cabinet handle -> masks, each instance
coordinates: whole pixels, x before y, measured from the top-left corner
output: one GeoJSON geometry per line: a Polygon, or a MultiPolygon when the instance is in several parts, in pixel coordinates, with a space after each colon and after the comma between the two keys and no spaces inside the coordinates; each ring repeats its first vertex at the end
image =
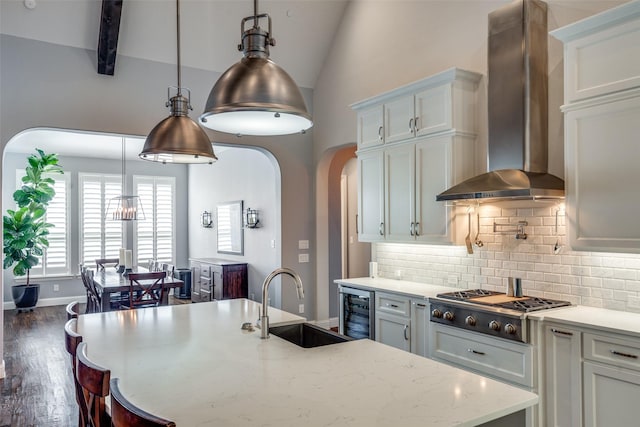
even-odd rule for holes
{"type": "Polygon", "coordinates": [[[382,237],[384,234],[383,229],[384,225],[383,221],[382,223],[381,221],[379,228],[379,233],[382,237]]]}
{"type": "Polygon", "coordinates": [[[384,138],[382,136],[383,126],[380,126],[378,132],[378,138],[380,141],[384,138]]]}
{"type": "Polygon", "coordinates": [[[420,235],[419,231],[419,227],[420,223],[419,222],[415,222],[414,225],[414,236],[418,236],[420,235]]]}
{"type": "Polygon", "coordinates": [[[564,331],[553,328],[552,327],[551,332],[555,334],[559,334],[569,336],[573,336],[573,333],[571,332],[564,331]]]}
{"type": "Polygon", "coordinates": [[[410,236],[414,236],[414,224],[412,221],[410,224],[410,236]]]}
{"type": "Polygon", "coordinates": [[[387,303],[387,306],[394,308],[398,308],[398,305],[392,304],[387,303]]]}
{"type": "Polygon", "coordinates": [[[625,357],[627,358],[638,359],[638,356],[633,354],[619,352],[615,350],[610,350],[610,352],[614,355],[625,357]]]}
{"type": "Polygon", "coordinates": [[[413,132],[414,129],[413,124],[414,119],[412,118],[410,118],[409,123],[409,131],[412,132],[413,132]]]}
{"type": "Polygon", "coordinates": [[[470,348],[467,351],[474,354],[481,355],[485,355],[485,353],[483,352],[477,351],[470,348]]]}
{"type": "Polygon", "coordinates": [[[426,306],[426,304],[420,303],[416,303],[416,306],[423,308],[427,307],[426,306]]]}
{"type": "Polygon", "coordinates": [[[417,133],[419,130],[418,125],[418,121],[419,117],[415,117],[414,120],[414,131],[417,133]]]}
{"type": "Polygon", "coordinates": [[[404,339],[408,341],[409,339],[407,335],[407,331],[409,327],[408,325],[404,325],[404,331],[403,329],[404,339]]]}
{"type": "Polygon", "coordinates": [[[358,225],[358,220],[359,218],[357,213],[356,216],[356,234],[359,234],[358,225]]]}

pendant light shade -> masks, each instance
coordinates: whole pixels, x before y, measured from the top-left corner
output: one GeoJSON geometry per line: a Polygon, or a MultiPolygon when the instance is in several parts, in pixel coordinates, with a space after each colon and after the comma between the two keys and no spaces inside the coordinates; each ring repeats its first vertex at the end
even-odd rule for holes
{"type": "Polygon", "coordinates": [[[177,68],[178,84],[175,96],[170,97],[171,87],[168,92],[169,100],[166,105],[170,108],[170,116],[155,126],[147,137],[142,151],[139,155],[141,159],[164,163],[212,163],[217,160],[211,142],[202,128],[188,116],[188,111],[192,109],[190,102],[190,90],[181,87],[180,40],[180,11],[179,0],[176,1],[177,39],[177,68]],[[182,92],[186,93],[185,97],[182,92]]]}
{"type": "Polygon", "coordinates": [[[271,17],[267,14],[257,14],[257,0],[254,0],[254,15],[242,19],[242,43],[237,47],[244,52],[244,57],[222,74],[210,92],[205,108],[205,112],[200,116],[200,121],[203,126],[222,132],[243,135],[267,136],[282,135],[304,132],[313,125],[300,90],[292,78],[280,67],[269,59],[269,46],[275,46],[275,41],[271,36],[271,17]],[[268,18],[269,31],[264,31],[257,24],[261,18],[268,18]],[[253,27],[244,32],[244,26],[247,21],[253,21],[253,27]]]}

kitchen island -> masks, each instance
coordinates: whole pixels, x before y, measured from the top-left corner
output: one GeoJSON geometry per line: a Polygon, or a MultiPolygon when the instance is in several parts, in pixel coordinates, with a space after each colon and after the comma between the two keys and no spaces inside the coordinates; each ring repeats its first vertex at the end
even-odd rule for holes
{"type": "MultiPolygon", "coordinates": [[[[88,355],[95,362],[111,369],[112,378],[120,378],[121,391],[134,403],[148,411],[174,421],[180,426],[227,426],[250,425],[273,426],[303,425],[310,426],[378,426],[401,425],[474,426],[520,412],[538,403],[537,395],[518,388],[424,358],[369,340],[360,340],[308,349],[304,349],[272,335],[268,340],[260,339],[260,330],[248,331],[240,328],[244,322],[256,323],[261,305],[247,299],[239,299],[126,311],[90,314],[79,317],[78,328],[88,346],[88,355]]],[[[271,326],[303,322],[303,318],[269,307],[271,326]]]]}

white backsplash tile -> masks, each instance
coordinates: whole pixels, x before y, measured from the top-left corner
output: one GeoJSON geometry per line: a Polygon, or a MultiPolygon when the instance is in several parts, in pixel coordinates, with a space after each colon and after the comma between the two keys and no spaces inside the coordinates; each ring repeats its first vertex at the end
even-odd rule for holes
{"type": "MultiPolygon", "coordinates": [[[[523,279],[523,290],[526,295],[566,300],[576,304],[640,313],[640,254],[583,252],[571,251],[566,245],[566,229],[563,204],[532,207],[507,206],[503,207],[488,205],[480,205],[480,239],[485,243],[482,248],[474,247],[474,254],[468,255],[464,246],[377,243],[374,251],[380,277],[401,279],[422,283],[467,289],[478,288],[500,291],[505,291],[507,277],[519,277],[523,279]],[[524,230],[528,235],[527,240],[515,240],[515,233],[493,233],[493,223],[514,224],[525,219],[528,223],[524,230]],[[561,246],[559,253],[553,253],[556,242],[561,246]]],[[[471,228],[476,229],[475,217],[471,228]]]]}

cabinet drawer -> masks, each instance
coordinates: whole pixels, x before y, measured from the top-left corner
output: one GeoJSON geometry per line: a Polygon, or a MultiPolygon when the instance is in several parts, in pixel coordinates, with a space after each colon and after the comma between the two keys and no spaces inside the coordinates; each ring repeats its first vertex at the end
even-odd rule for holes
{"type": "Polygon", "coordinates": [[[380,293],[375,293],[376,303],[376,310],[405,317],[410,317],[410,299],[399,295],[380,293]]]}
{"type": "Polygon", "coordinates": [[[481,334],[470,333],[459,329],[433,323],[430,324],[431,331],[430,354],[434,359],[449,362],[455,365],[506,381],[528,387],[533,387],[532,360],[533,351],[530,345],[514,343],[481,334]]]}
{"type": "Polygon", "coordinates": [[[201,265],[200,269],[200,273],[201,277],[206,278],[212,277],[211,276],[211,266],[205,265],[201,265]]]}
{"type": "Polygon", "coordinates": [[[585,332],[583,340],[583,353],[585,359],[596,361],[616,366],[640,370],[640,340],[629,339],[625,339],[613,336],[604,336],[586,333],[585,332]]]}

